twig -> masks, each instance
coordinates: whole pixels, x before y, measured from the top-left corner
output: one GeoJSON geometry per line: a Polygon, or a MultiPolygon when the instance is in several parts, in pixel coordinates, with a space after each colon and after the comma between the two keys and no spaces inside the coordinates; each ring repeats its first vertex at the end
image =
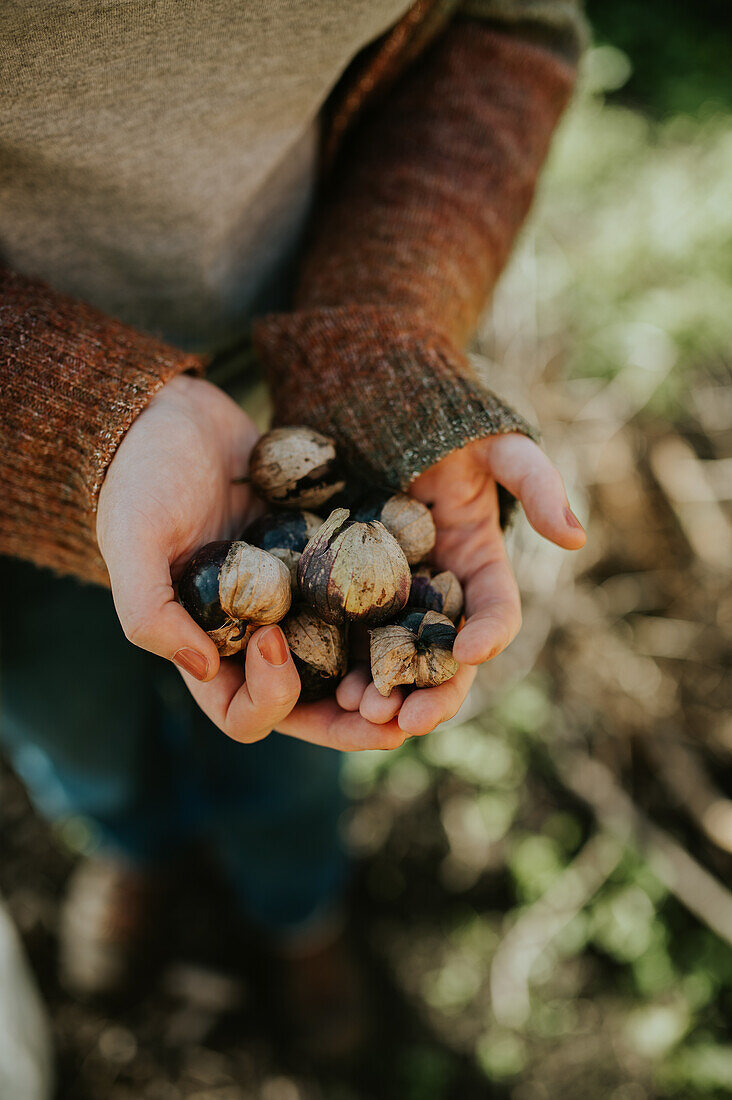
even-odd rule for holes
{"type": "Polygon", "coordinates": [[[692,819],[709,840],[724,851],[732,854],[732,800],[726,798],[712,782],[701,763],[690,749],[679,741],[668,738],[660,740],[651,734],[640,739],[644,750],[653,764],[660,778],[676,802],[692,819]]]}
{"type": "Polygon", "coordinates": [[[707,871],[669,834],[647,818],[617,783],[607,767],[579,749],[547,746],[558,775],[565,786],[592,808],[602,828],[623,843],[632,843],[641,851],[659,880],[684,906],[726,942],[732,946],[732,893],[707,871]]]}

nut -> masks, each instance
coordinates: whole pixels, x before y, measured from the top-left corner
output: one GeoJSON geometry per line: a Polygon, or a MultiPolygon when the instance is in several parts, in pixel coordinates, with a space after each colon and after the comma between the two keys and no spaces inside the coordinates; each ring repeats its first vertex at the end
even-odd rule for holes
{"type": "Polygon", "coordinates": [[[255,622],[260,625],[278,622],[288,612],[291,602],[290,574],[286,566],[267,552],[242,541],[232,542],[220,571],[219,592],[221,607],[230,618],[255,622]]]}
{"type": "Polygon", "coordinates": [[[434,611],[415,610],[407,612],[393,623],[370,631],[370,652],[372,677],[377,690],[386,698],[397,685],[413,685],[418,688],[438,685],[452,678],[460,667],[451,654],[457,631],[453,623],[446,617],[434,611]]]}
{"type": "Polygon", "coordinates": [[[313,701],[331,694],[346,671],[347,663],[346,636],[342,628],[323,621],[308,607],[301,605],[292,610],[280,625],[284,633],[301,681],[301,701],[313,701]]]}
{"type": "Polygon", "coordinates": [[[308,427],[285,427],[271,430],[260,438],[251,454],[249,476],[252,484],[259,494],[271,502],[287,508],[316,507],[344,488],[345,482],[338,468],[335,444],[331,439],[308,427]]]}
{"type": "Polygon", "coordinates": [[[245,629],[249,623],[260,625],[277,622],[286,614],[291,602],[290,575],[285,565],[263,550],[243,542],[216,541],[205,545],[189,561],[178,582],[178,600],[197,624],[207,632],[224,656],[231,655],[245,648],[250,634],[245,629]]]}
{"type": "Polygon", "coordinates": [[[178,600],[197,624],[207,631],[217,630],[225,626],[229,617],[222,608],[220,600],[219,585],[220,572],[231,545],[229,541],[215,541],[207,544],[200,548],[189,561],[178,581],[178,600]]]}
{"type": "Polygon", "coordinates": [[[423,560],[430,552],[434,546],[436,537],[435,525],[429,508],[421,502],[404,493],[393,493],[375,492],[368,495],[360,501],[353,514],[353,518],[360,521],[379,520],[400,544],[409,563],[415,564],[423,560]]]}
{"type": "Polygon", "coordinates": [[[464,603],[462,587],[456,575],[448,570],[439,572],[428,566],[423,566],[413,571],[408,607],[437,611],[456,623],[461,616],[464,603]]]}
{"type": "Polygon", "coordinates": [[[208,631],[209,637],[213,640],[222,658],[245,652],[252,634],[259,628],[259,624],[228,619],[224,626],[214,630],[208,631]]]}
{"type": "Polygon", "coordinates": [[[284,512],[267,512],[247,527],[242,537],[251,544],[263,549],[284,563],[290,572],[293,595],[297,592],[297,563],[306,544],[322,524],[322,519],[313,513],[305,511],[288,511],[284,512]]]}
{"type": "Polygon", "coordinates": [[[408,563],[398,543],[380,522],[359,522],[350,519],[347,509],[336,509],[307,544],[298,565],[298,582],[302,596],[325,622],[339,624],[351,619],[373,624],[385,622],[406,605],[411,581],[408,563]]]}

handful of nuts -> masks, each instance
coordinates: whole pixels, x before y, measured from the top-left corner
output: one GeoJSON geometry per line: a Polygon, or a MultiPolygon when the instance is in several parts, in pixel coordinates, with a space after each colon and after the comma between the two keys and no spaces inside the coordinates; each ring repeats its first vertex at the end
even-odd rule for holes
{"type": "Polygon", "coordinates": [[[250,637],[260,625],[280,623],[302,680],[302,700],[314,700],[332,694],[349,667],[349,624],[361,623],[369,627],[372,677],[379,692],[386,697],[396,685],[433,686],[450,679],[458,669],[451,651],[463,606],[463,593],[456,575],[422,564],[435,544],[435,528],[429,508],[406,494],[360,490],[348,482],[332,440],[308,427],[277,428],[261,437],[251,454],[249,481],[271,509],[247,527],[238,540],[212,542],[196,551],[178,581],[178,600],[212,639],[223,656],[243,655],[250,637]],[[350,507],[330,507],[343,501],[350,507]]]}

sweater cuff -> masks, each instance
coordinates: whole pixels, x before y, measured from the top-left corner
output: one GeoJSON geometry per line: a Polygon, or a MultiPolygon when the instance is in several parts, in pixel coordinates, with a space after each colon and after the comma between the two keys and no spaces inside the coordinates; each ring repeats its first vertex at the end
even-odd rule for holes
{"type": "Polygon", "coordinates": [[[375,305],[318,309],[266,316],[254,324],[255,349],[266,367],[277,424],[308,424],[333,437],[351,468],[361,477],[394,488],[405,489],[418,475],[450,453],[479,438],[518,431],[535,439],[535,433],[522,417],[481,384],[465,356],[444,333],[421,317],[375,305]]]}
{"type": "Polygon", "coordinates": [[[0,446],[0,470],[5,494],[0,509],[0,552],[107,585],[107,572],[96,543],[95,516],[98,494],[107,469],[127,429],[159,389],[174,376],[186,370],[201,371],[201,358],[183,353],[106,316],[90,306],[56,292],[43,283],[0,270],[0,370],[4,432],[0,446]]]}

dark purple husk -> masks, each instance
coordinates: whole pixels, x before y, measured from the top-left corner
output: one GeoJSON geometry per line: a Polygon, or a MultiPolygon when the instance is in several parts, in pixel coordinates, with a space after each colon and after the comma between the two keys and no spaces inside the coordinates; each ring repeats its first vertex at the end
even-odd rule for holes
{"type": "Polygon", "coordinates": [[[228,618],[222,609],[219,598],[219,580],[221,568],[231,547],[231,541],[218,541],[207,544],[196,552],[185,568],[178,582],[178,600],[199,626],[208,631],[217,629],[224,625],[228,618]]]}
{"type": "Polygon", "coordinates": [[[340,678],[336,676],[328,676],[314,669],[306,662],[292,653],[293,661],[300,677],[301,685],[300,701],[309,702],[320,700],[334,693],[340,678]]]}
{"type": "MultiPolygon", "coordinates": [[[[328,506],[331,511],[336,508],[347,508],[354,518],[363,501],[372,496],[376,495],[373,489],[359,479],[349,476],[344,487],[328,501],[328,506]]],[[[394,494],[388,490],[384,490],[382,494],[379,490],[379,495],[383,496],[384,501],[394,494]]]]}
{"type": "Polygon", "coordinates": [[[245,530],[241,537],[250,544],[268,551],[275,549],[286,549],[302,553],[308,540],[306,519],[302,511],[291,511],[289,512],[269,512],[256,519],[245,530]]]}
{"type": "Polygon", "coordinates": [[[355,521],[367,522],[381,519],[381,515],[385,504],[394,496],[396,491],[382,490],[373,490],[363,494],[354,505],[352,516],[355,521]]]}
{"type": "Polygon", "coordinates": [[[442,614],[444,603],[443,595],[433,588],[431,578],[427,576],[412,576],[408,605],[408,609],[415,609],[432,610],[442,614]]]}
{"type": "Polygon", "coordinates": [[[298,563],[297,572],[298,586],[303,597],[324,621],[334,624],[342,624],[345,620],[345,616],[339,608],[332,609],[328,597],[329,581],[333,563],[331,547],[334,538],[350,524],[348,518],[333,532],[328,540],[316,533],[311,541],[320,539],[307,553],[303,553],[298,563]]]}
{"type": "MultiPolygon", "coordinates": [[[[427,626],[417,638],[416,645],[424,649],[435,647],[452,651],[457,632],[457,628],[451,625],[440,623],[434,623],[427,626]]],[[[411,631],[417,636],[426,612],[425,610],[409,610],[395,620],[397,624],[411,631]]]]}

